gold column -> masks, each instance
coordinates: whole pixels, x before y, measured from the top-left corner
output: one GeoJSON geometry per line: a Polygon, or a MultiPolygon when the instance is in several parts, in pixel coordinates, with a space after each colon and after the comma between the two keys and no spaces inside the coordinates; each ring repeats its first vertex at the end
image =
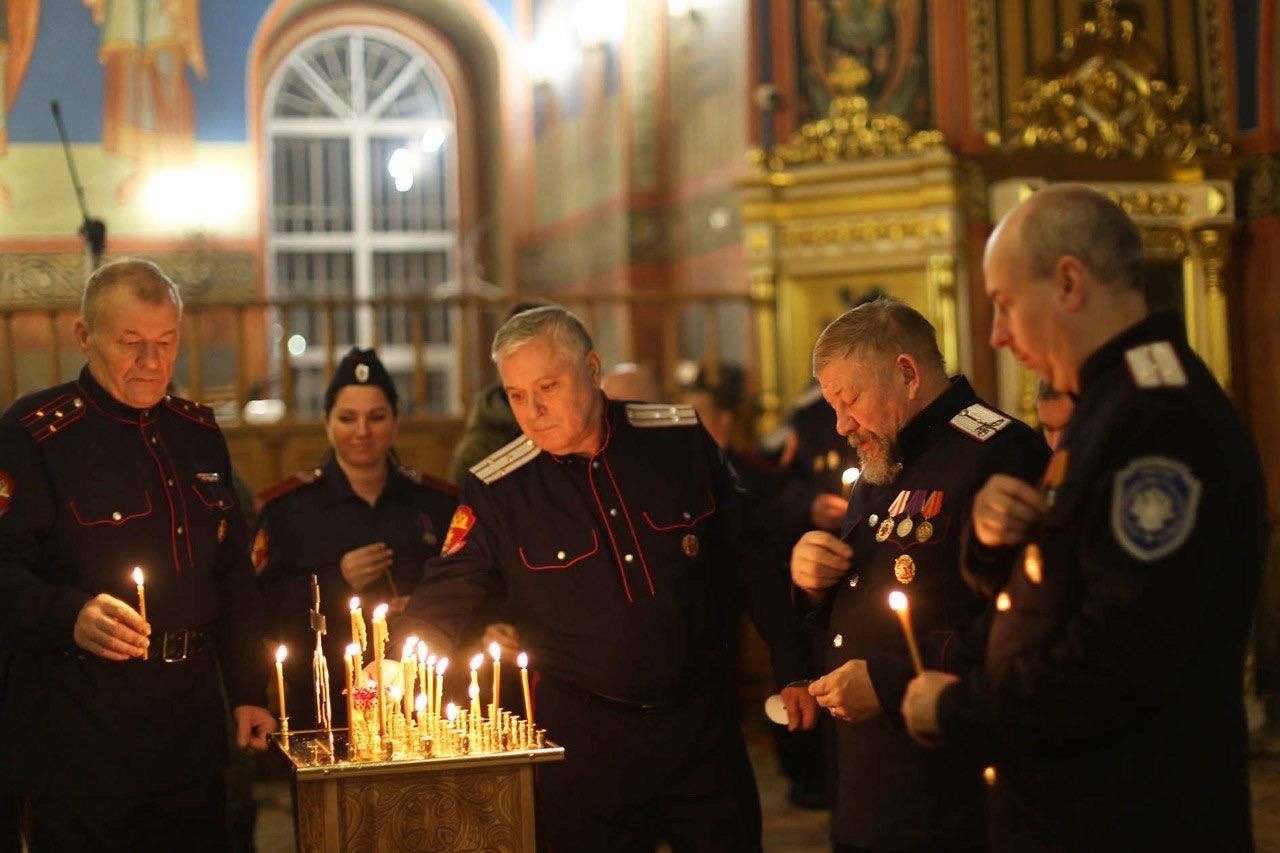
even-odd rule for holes
{"type": "Polygon", "coordinates": [[[926,270],[926,279],[929,314],[936,321],[939,344],[948,372],[960,372],[956,294],[955,257],[949,254],[936,254],[929,257],[926,270]]]}
{"type": "Polygon", "coordinates": [[[1198,281],[1185,282],[1186,300],[1189,304],[1195,296],[1194,291],[1198,283],[1203,285],[1202,316],[1196,318],[1193,327],[1197,336],[1196,347],[1223,388],[1230,394],[1231,388],[1231,363],[1227,309],[1227,298],[1223,273],[1230,241],[1222,227],[1208,226],[1191,231],[1191,246],[1194,263],[1199,269],[1198,281]]]}

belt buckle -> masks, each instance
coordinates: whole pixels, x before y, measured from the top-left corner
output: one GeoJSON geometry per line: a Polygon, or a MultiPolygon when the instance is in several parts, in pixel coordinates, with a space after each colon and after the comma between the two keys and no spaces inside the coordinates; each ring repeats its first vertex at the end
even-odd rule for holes
{"type": "Polygon", "coordinates": [[[171,653],[171,641],[176,635],[166,631],[162,641],[162,659],[164,663],[181,662],[187,659],[188,653],[190,632],[184,630],[177,635],[181,637],[181,652],[177,654],[171,653]]]}

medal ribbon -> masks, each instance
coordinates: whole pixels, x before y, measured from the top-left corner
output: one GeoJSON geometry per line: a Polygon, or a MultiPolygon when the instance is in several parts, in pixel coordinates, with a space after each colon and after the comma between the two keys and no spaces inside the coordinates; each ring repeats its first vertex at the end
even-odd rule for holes
{"type": "Polygon", "coordinates": [[[917,490],[912,492],[905,513],[906,517],[910,518],[920,511],[930,491],[924,488],[923,490],[917,490]]]}
{"type": "Polygon", "coordinates": [[[888,511],[888,517],[895,517],[901,514],[906,505],[910,493],[906,489],[900,492],[888,511]]]}
{"type": "Polygon", "coordinates": [[[940,490],[936,490],[930,494],[921,511],[924,519],[931,519],[939,514],[943,504],[944,492],[940,490]]]}

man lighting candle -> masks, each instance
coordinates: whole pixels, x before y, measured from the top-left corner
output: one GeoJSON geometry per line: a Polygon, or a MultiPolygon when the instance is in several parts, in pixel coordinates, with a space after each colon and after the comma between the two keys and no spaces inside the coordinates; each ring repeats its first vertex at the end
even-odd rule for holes
{"type": "Polygon", "coordinates": [[[926,661],[936,668],[962,670],[976,662],[970,635],[977,632],[984,602],[966,588],[958,568],[959,537],[975,491],[994,470],[1032,481],[1042,472],[1049,451],[1031,428],[983,404],[963,375],[948,379],[932,325],[915,310],[895,300],[879,299],[846,311],[823,331],[814,345],[813,365],[822,393],[835,412],[837,431],[857,453],[859,472],[839,536],[821,529],[805,533],[793,548],[790,572],[826,647],[826,674],[808,687],[835,719],[837,768],[832,833],[836,850],[981,849],[984,840],[979,772],[958,756],[931,754],[913,741],[900,726],[898,708],[914,667],[893,612],[885,605],[889,592],[910,590],[926,661]]]}
{"type": "Polygon", "coordinates": [[[10,664],[3,700],[6,719],[21,722],[21,731],[8,733],[17,765],[11,777],[29,804],[32,850],[162,849],[221,850],[225,845],[225,769],[227,741],[223,678],[240,746],[263,749],[276,721],[265,708],[268,663],[262,654],[262,607],[253,584],[246,531],[232,483],[231,459],[211,409],[168,393],[183,320],[179,291],[156,265],[140,260],[120,260],[97,269],[86,283],[73,335],[87,361],[77,380],[22,398],[0,420],[0,623],[10,664]],[[146,566],[148,619],[127,602],[136,593],[126,567],[146,566]]]}

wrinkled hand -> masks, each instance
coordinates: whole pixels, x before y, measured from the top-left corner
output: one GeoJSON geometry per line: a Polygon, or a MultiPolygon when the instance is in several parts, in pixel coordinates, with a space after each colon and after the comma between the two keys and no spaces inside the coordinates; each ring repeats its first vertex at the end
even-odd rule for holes
{"type": "Polygon", "coordinates": [[[236,727],[236,740],[238,748],[245,750],[262,751],[267,748],[267,736],[277,729],[277,721],[265,707],[242,705],[236,707],[233,711],[236,727]]]}
{"type": "Polygon", "coordinates": [[[1046,513],[1048,508],[1044,495],[1037,489],[1014,477],[1003,474],[994,474],[975,496],[972,517],[975,533],[979,542],[989,547],[1012,546],[1024,544],[1030,527],[1046,513]]]}
{"type": "Polygon", "coordinates": [[[809,685],[809,693],[816,698],[818,704],[827,709],[836,719],[856,723],[870,718],[881,712],[879,701],[870,680],[865,660],[851,660],[809,685]]]}
{"type": "Polygon", "coordinates": [[[848,507],[848,501],[840,496],[828,493],[823,493],[815,497],[810,506],[810,520],[815,528],[831,532],[838,531],[846,515],[848,507]]]}
{"type": "Polygon", "coordinates": [[[908,684],[901,708],[906,726],[912,737],[925,746],[938,746],[942,740],[937,715],[937,706],[939,695],[947,686],[958,681],[957,675],[927,669],[908,684]]]}
{"type": "Polygon", "coordinates": [[[849,546],[828,532],[816,530],[804,534],[793,547],[790,570],[793,583],[811,596],[815,596],[834,585],[850,567],[853,551],[849,546]]]}
{"type": "Polygon", "coordinates": [[[786,709],[788,721],[787,726],[789,731],[806,730],[811,730],[816,726],[819,710],[817,702],[809,693],[805,686],[785,686],[780,692],[780,696],[786,709]]]}
{"type": "Polygon", "coordinates": [[[482,646],[487,652],[490,642],[497,642],[500,646],[502,659],[512,661],[521,649],[521,638],[517,629],[512,625],[504,623],[496,623],[486,626],[481,640],[482,646]]]}
{"type": "Polygon", "coordinates": [[[73,639],[77,646],[94,655],[113,661],[122,661],[132,658],[141,658],[146,652],[151,627],[135,610],[122,601],[104,593],[98,595],[86,603],[79,613],[73,629],[73,639]]]}
{"type": "Polygon", "coordinates": [[[346,552],[341,558],[339,568],[344,578],[353,590],[360,591],[385,573],[393,563],[394,553],[381,541],[346,552]]]}

